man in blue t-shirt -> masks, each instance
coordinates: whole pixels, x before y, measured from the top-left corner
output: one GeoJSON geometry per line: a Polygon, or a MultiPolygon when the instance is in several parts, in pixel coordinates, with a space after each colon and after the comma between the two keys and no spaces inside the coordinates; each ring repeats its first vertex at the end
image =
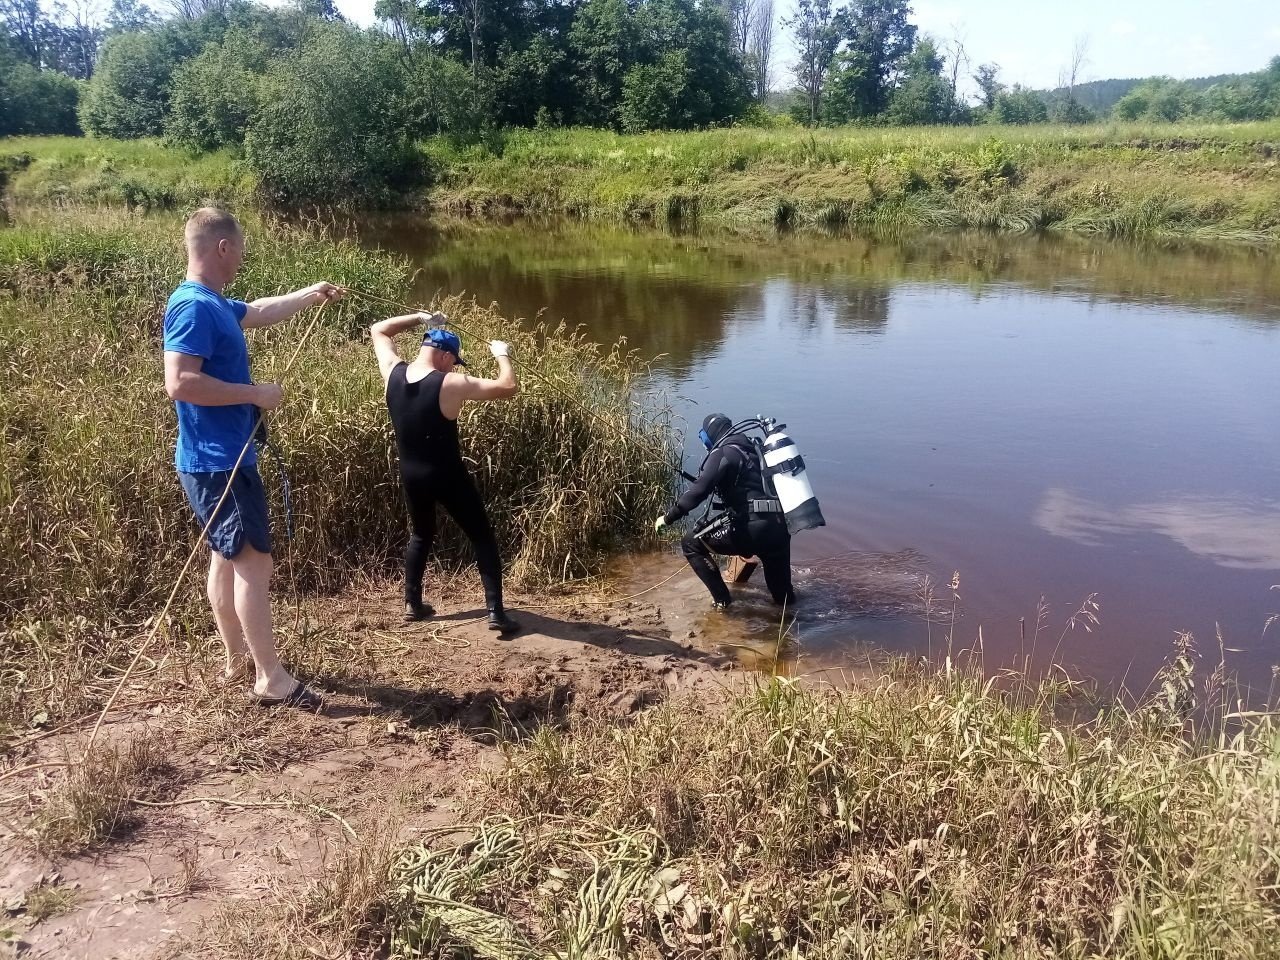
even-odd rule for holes
{"type": "Polygon", "coordinates": [[[230,683],[248,676],[250,664],[256,669],[252,700],[260,704],[320,708],[321,699],[287,671],[279,660],[274,643],[269,594],[272,562],[267,503],[251,438],[259,412],[275,409],[284,398],[280,385],[252,383],[244,328],[269,326],[292,317],[302,309],[340,298],[341,289],[324,281],[282,296],[260,298],[250,303],[225,298],[221,292],[234,279],[243,262],[246,238],[233,215],[215,208],[201,208],[189,218],[184,232],[188,259],[186,278],[169,298],[164,321],[165,389],[176,405],[179,429],[175,461],[184,490],[212,549],[207,591],[226,654],[224,676],[230,683]]]}

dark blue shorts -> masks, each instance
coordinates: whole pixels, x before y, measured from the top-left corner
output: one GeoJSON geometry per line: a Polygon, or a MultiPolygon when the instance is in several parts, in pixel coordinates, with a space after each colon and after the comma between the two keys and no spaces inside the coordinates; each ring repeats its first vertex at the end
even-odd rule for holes
{"type": "MultiPolygon", "coordinates": [[[[268,505],[265,490],[256,465],[242,465],[232,481],[231,490],[208,531],[207,538],[210,547],[228,560],[240,553],[246,543],[262,553],[271,553],[268,505]]],[[[207,524],[226,487],[231,471],[189,473],[178,471],[181,483],[202,529],[207,524]]]]}

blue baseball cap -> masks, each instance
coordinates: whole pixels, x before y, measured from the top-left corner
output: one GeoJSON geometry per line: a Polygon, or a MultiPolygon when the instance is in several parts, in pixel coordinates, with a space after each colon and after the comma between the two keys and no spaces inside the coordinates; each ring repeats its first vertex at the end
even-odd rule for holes
{"type": "Polygon", "coordinates": [[[454,333],[441,328],[430,328],[423,336],[423,346],[430,346],[448,353],[452,354],[458,366],[467,366],[460,356],[461,345],[460,338],[454,333]]]}

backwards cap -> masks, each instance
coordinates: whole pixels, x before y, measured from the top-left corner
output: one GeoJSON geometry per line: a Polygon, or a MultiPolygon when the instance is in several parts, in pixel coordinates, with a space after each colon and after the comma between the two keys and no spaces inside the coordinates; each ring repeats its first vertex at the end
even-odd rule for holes
{"type": "Polygon", "coordinates": [[[430,346],[451,354],[458,365],[463,366],[467,365],[462,359],[460,354],[461,348],[460,338],[453,332],[438,327],[427,330],[423,338],[423,346],[430,346]]]}

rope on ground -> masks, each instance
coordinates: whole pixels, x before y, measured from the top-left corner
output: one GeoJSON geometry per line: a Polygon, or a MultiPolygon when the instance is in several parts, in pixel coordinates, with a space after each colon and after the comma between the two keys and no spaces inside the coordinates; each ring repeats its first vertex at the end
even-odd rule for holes
{"type": "Polygon", "coordinates": [[[154,808],[169,808],[199,803],[211,803],[222,804],[239,808],[284,808],[309,810],[330,817],[340,824],[354,840],[359,840],[358,835],[346,820],[336,813],[315,803],[301,803],[291,800],[263,801],[242,801],[237,799],[211,796],[201,796],[172,801],[149,801],[137,799],[131,801],[136,805],[154,808]]]}
{"type": "Polygon", "coordinates": [[[636,599],[649,593],[664,585],[682,573],[686,572],[686,567],[682,566],[651,586],[632,594],[617,598],[570,601],[559,604],[520,604],[521,608],[534,609],[569,609],[580,606],[607,606],[621,603],[636,599]]]}
{"type": "MultiPolygon", "coordinates": [[[[230,493],[232,484],[265,417],[265,411],[260,413],[228,477],[226,487],[190,552],[173,585],[165,604],[154,620],[152,628],[121,677],[99,715],[90,734],[80,761],[85,762],[93,746],[104,719],[136,667],[149,649],[164,623],[187,573],[205,540],[209,530],[230,493]]],[[[281,380],[288,376],[302,349],[316,328],[323,311],[330,301],[326,300],[318,308],[310,324],[300,338],[281,375],[281,380]]]]}

